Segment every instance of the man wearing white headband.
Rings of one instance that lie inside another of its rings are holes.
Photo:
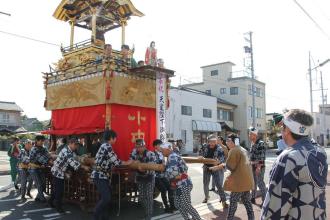
[[[255,127],[250,127],[249,130],[249,138],[251,142],[250,155],[250,161],[252,165],[252,168],[254,180],[255,184],[251,194],[251,202],[256,205],[255,197],[256,199],[256,192],[257,186],[258,186],[261,192],[262,200],[262,204],[264,200],[266,193],[266,185],[264,181],[265,167],[265,160],[266,150],[264,141],[260,138],[258,136],[258,131]]]
[[[195,220],[202,220],[202,219],[196,210],[191,203],[191,193],[193,186],[192,182],[190,178],[187,173],[188,173],[188,167],[185,162],[181,157],[181,156],[174,152],[172,148],[172,143],[164,143],[160,146],[162,152],[165,157],[167,157],[167,161],[165,167],[165,177],[170,180],[171,186],[175,193],[174,192],[175,205],[184,219],[187,220],[191,219],[190,216]]]
[[[282,136],[284,140],[289,147],[279,156],[274,164],[270,174],[269,188],[262,209],[262,220],[269,219],[314,220],[326,220],[326,215],[325,188],[327,183],[327,175],[328,171],[327,158],[325,151],[317,145],[313,145],[308,135],[313,124],[313,117],[307,112],[303,110],[293,109],[284,115],[282,130]]]

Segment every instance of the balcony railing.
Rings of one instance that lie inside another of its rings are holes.
[[[92,41],[89,39],[82,41],[77,43],[72,46],[61,47],[61,52],[64,54],[72,52],[76,50],[78,50],[84,48],[85,48],[92,45]]]

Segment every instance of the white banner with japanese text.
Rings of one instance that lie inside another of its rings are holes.
[[[156,85],[156,107],[157,133],[157,137],[163,142],[167,141],[166,140],[166,131],[165,127],[166,125],[165,120],[166,100],[166,76],[163,74],[159,73],[157,74]]]

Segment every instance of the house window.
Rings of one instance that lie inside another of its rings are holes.
[[[234,121],[234,112],[229,112],[229,121]]]
[[[203,117],[208,118],[212,118],[212,110],[210,109],[203,109]]]
[[[2,113],[0,116],[0,122],[6,124],[10,123],[9,122],[9,114],[7,113]]]
[[[257,97],[261,97],[261,89],[260,88],[256,88],[256,95]]]
[[[256,108],[256,118],[263,118],[263,110],[260,108]]]
[[[252,95],[252,85],[248,85],[248,94],[251,95]]]
[[[249,106],[248,109],[248,114],[249,118],[253,118],[253,110],[252,106]]]
[[[231,87],[230,90],[230,95],[238,95],[238,87]]]
[[[226,94],[226,88],[220,88],[220,94]]]
[[[218,74],[218,70],[212,70],[211,72],[211,76],[217,76]]]
[[[192,116],[192,107],[190,106],[183,106],[182,104],[181,109],[181,114],[183,115]]]
[[[228,110],[221,109],[217,109],[217,120],[226,121],[233,121],[233,112],[231,112]]]
[[[205,90],[205,93],[209,95],[211,95],[211,90]]]
[[[260,97],[263,98],[264,96],[264,90],[262,89],[260,89]]]
[[[186,130],[181,130],[181,138],[183,143],[186,144],[186,140],[187,140],[186,136],[187,134]]]

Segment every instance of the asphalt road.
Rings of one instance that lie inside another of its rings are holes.
[[[30,199],[28,199],[26,203],[21,204],[17,203],[20,197],[15,190],[12,188],[8,190],[0,192],[0,219],[9,220],[47,220],[60,219],[69,220],[76,219],[83,220],[92,219],[92,214],[82,210],[78,206],[66,203],[64,207],[67,212],[64,214],[58,214],[55,210],[48,207],[44,204],[37,203]],[[204,198],[203,192],[202,173],[202,168],[200,164],[189,164],[189,174],[192,179],[194,186],[192,193],[192,203],[202,215],[221,208],[219,201],[219,196],[212,192],[210,192],[210,204],[204,204],[201,203]],[[143,215],[143,210],[134,202],[124,202],[122,205],[120,214],[118,217],[118,205],[114,205],[110,208],[112,220],[133,220],[142,219]],[[160,196],[154,201],[154,220],[162,219],[160,220],[182,219],[178,213],[175,213],[171,215],[164,215]],[[276,155],[272,153],[268,153],[266,161],[266,168],[265,181],[267,184],[269,170],[276,158]],[[10,181],[10,176],[0,176],[0,185]],[[328,158],[330,158],[330,149],[327,148]],[[36,191],[34,188],[32,194],[36,195]]]

